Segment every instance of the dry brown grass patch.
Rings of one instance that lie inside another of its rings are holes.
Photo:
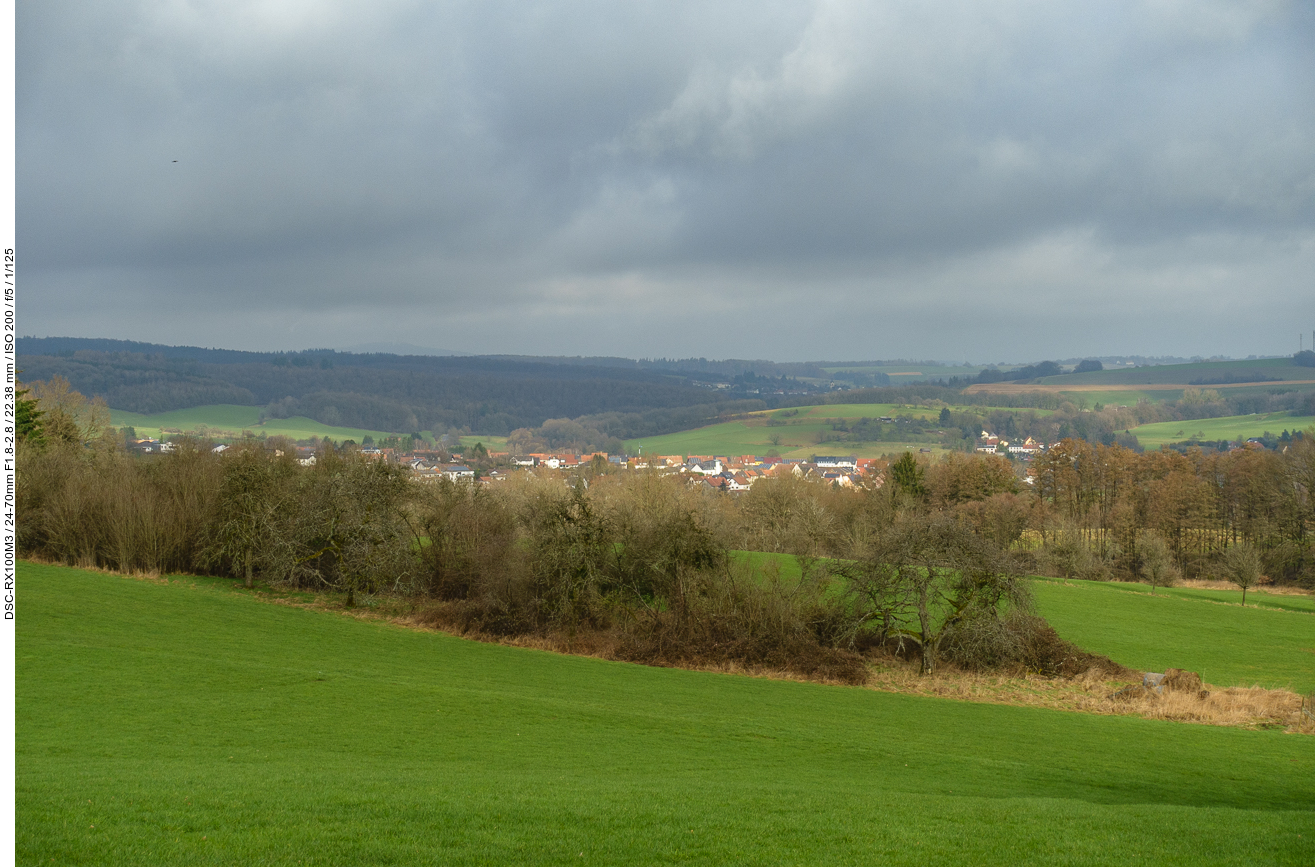
[[[1315,592],[1303,588],[1286,585],[1265,584],[1248,589],[1248,596],[1264,595],[1283,596],[1313,596]],[[1237,585],[1225,580],[1211,579],[1184,579],[1177,582],[1176,586],[1193,589],[1239,591]]]
[[[1219,689],[1202,683],[1196,674],[1184,671],[1165,678],[1170,684],[1163,693],[1141,688],[1140,682],[1109,678],[1107,673],[1096,668],[1072,678],[1049,678],[1026,673],[1010,674],[983,674],[944,669],[933,677],[921,677],[916,666],[897,660],[884,660],[873,666],[869,689],[997,704],[1037,707],[1109,715],[1129,715],[1152,719],[1246,728],[1281,728],[1289,732],[1315,734],[1315,722],[1301,715],[1301,697],[1292,691],[1259,687]]]
[[[72,565],[62,560],[53,559],[31,554],[25,554],[19,562],[40,565],[74,568],[99,574],[110,575],[148,581],[155,583],[168,583],[168,579],[159,570],[152,570],[134,569],[130,571],[122,571],[101,567],[84,559],[77,564]]]

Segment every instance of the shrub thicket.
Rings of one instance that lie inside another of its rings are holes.
[[[86,446],[75,443],[24,444],[19,455],[19,542],[23,554],[53,561],[132,572],[183,572],[232,575],[250,585],[257,581],[338,593],[348,607],[381,592],[414,599],[428,621],[464,631],[507,636],[533,635],[608,646],[614,656],[657,664],[746,666],[791,670],[805,675],[856,683],[866,676],[860,650],[882,644],[873,632],[901,626],[910,637],[918,614],[905,587],[858,595],[847,589],[846,561],[889,536],[898,512],[925,512],[923,503],[899,504],[877,489],[850,492],[789,477],[762,481],[741,500],[692,488],[682,478],[640,474],[600,475],[586,481],[527,477],[492,488],[447,482],[417,484],[398,466],[324,444],[310,467],[299,465],[287,443],[246,441],[218,455],[201,442],[180,442],[171,454],[129,455],[114,438],[103,437]],[[1004,616],[1009,605],[1002,595],[981,596],[981,564],[950,564],[972,570],[971,581],[952,581],[936,590]],[[761,547],[798,555],[801,576],[782,578],[777,560],[759,569],[730,554],[735,547]],[[979,551],[998,551],[990,533],[974,533],[969,523],[941,511],[937,520]]]
[[[168,455],[130,455],[113,435],[92,436],[96,418],[69,411],[66,422],[78,434],[20,442],[18,458],[18,542],[22,555],[128,572],[193,572],[338,593],[349,607],[382,592],[411,599],[425,621],[470,633],[541,637],[657,664],[757,665],[846,681],[862,679],[861,654],[879,649],[915,653],[928,673],[943,659],[964,668],[1017,668],[1067,673],[1087,659],[1058,640],[1033,614],[1021,574],[1035,565],[1069,578],[1140,577],[1158,586],[1209,569],[1216,575],[1248,551],[1246,582],[1269,578],[1302,580],[1311,573],[1309,489],[1315,482],[1315,441],[1301,440],[1285,454],[1249,450],[1227,455],[1138,454],[1069,440],[1036,463],[1035,489],[1026,490],[1003,458],[958,456],[936,462],[910,456],[888,471],[885,483],[846,489],[787,474],[759,480],[738,498],[690,485],[681,477],[588,471],[573,478],[527,476],[490,487],[455,483],[418,484],[403,467],[324,444],[309,467],[296,462],[290,443],[248,440],[218,455],[204,443],[182,441]],[[777,559],[765,568],[730,552],[738,549],[794,555],[801,574],[782,578]]]

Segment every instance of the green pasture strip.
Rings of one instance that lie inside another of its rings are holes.
[[[259,601],[215,583],[143,581],[23,563],[17,639],[17,859],[22,864],[150,865],[393,864],[989,864],[1308,864],[1315,833],[1315,757],[1309,737],[953,701],[846,688],[644,667],[478,643]]]
[[[732,563],[748,566],[754,579],[760,583],[764,581],[774,562],[777,576],[784,587],[797,587],[803,575],[802,565],[798,557],[791,554],[736,550],[730,551]],[[843,578],[832,576],[829,580],[826,596],[835,598],[843,595],[847,589],[847,584]],[[828,565],[835,566],[837,561],[826,558],[820,558],[828,561]]]
[[[940,411],[927,408],[894,404],[822,404],[818,405],[771,411],[762,415],[777,416],[788,423],[793,420],[785,415],[798,409],[800,418],[820,420],[833,418],[837,419],[854,420],[865,418],[877,419],[883,416],[896,416],[903,415],[919,418],[935,418]]]
[[[1162,365],[1133,368],[1115,368],[1078,374],[1072,373],[1046,377],[1041,380],[1044,385],[1061,386],[1068,384],[1100,384],[1132,386],[1140,384],[1182,384],[1190,387],[1193,380],[1214,378],[1233,374],[1244,375],[1253,373],[1282,380],[1315,380],[1315,368],[1306,368],[1293,365],[1290,358],[1238,360]],[[1208,383],[1194,387],[1207,388]]]
[[[731,457],[745,455],[762,456],[774,448],[783,458],[806,459],[814,455],[854,455],[860,457],[898,456],[906,450],[917,454],[921,448],[930,448],[933,454],[945,453],[946,449],[934,443],[868,442],[862,443],[828,441],[820,444],[813,440],[817,431],[830,431],[829,425],[821,421],[776,427],[751,426],[739,421],[723,423],[680,433],[627,441],[627,448],[633,451],[642,449],[643,455],[718,455]],[[782,437],[780,445],[774,445],[767,440],[774,432]]]
[[[492,451],[505,449],[508,438],[505,436],[489,436],[471,435],[469,436],[460,436],[459,441],[461,446],[468,448],[480,443],[484,445],[486,449]]]
[[[1237,397],[1253,394],[1273,394],[1295,392],[1303,392],[1315,390],[1315,383],[1307,382],[1288,382],[1265,382],[1231,387],[1227,389],[1228,396]],[[1303,368],[1307,373],[1304,379],[1315,380],[1315,369],[1309,368]],[[1211,386],[1200,386],[1205,389]]]
[[[884,365],[826,366],[821,368],[831,374],[842,371],[865,373],[885,373],[891,376],[891,384],[896,385],[906,382],[921,382],[931,378],[966,377],[975,376],[986,367],[981,365],[967,366],[933,365],[912,364],[908,365]]]
[[[1031,407],[1009,407],[982,405],[950,405],[951,412],[975,413],[979,414],[997,412],[1004,412],[1018,414],[1034,414],[1039,417],[1046,417],[1054,414],[1056,410]]]
[[[1218,686],[1249,686],[1255,684],[1309,691],[1315,686],[1315,597],[1278,595],[1254,590],[1248,592],[1246,609],[1240,608],[1241,591],[1196,589],[1186,587],[1160,588],[1152,595],[1149,585],[1119,582],[1093,582],[1035,577],[1033,581],[1038,609],[1062,637],[1089,651],[1103,654],[1128,667],[1159,671],[1168,666],[1200,671]],[[801,571],[795,555],[760,552],[733,552],[733,557],[760,570],[774,559],[783,579],[797,581]]]
[[[1303,595],[1289,595],[1268,592],[1264,587],[1250,589],[1246,595],[1246,607],[1272,608],[1282,610],[1315,613],[1315,596]],[[1221,590],[1187,587],[1155,588],[1155,595],[1166,594],[1174,597],[1237,605],[1242,605],[1242,594],[1240,590]],[[1109,582],[1116,588],[1135,593],[1151,593],[1151,588],[1145,584],[1121,582]]]
[[[736,550],[731,552],[731,557],[734,562],[744,564],[751,568],[756,573],[763,574],[770,564],[774,564],[778,574],[783,583],[797,584],[802,576],[802,569],[797,557],[793,555],[768,552],[748,551]]]
[[[1220,590],[1179,586],[1152,588],[1147,584],[1134,582],[1093,582],[1071,581],[1073,585],[1082,586],[1091,583],[1099,583],[1101,587],[1128,593],[1150,596],[1166,595],[1177,598],[1237,605],[1241,606],[1242,594],[1240,590]],[[1249,589],[1246,598],[1246,607],[1255,607],[1311,613],[1315,613],[1315,595],[1292,595],[1269,592],[1263,587]],[[1063,583],[1064,579],[1039,576],[1035,580]]]
[[[861,457],[878,457],[884,454],[897,455],[908,449],[917,453],[920,448],[930,448],[936,454],[947,450],[933,442],[911,443],[880,441],[859,443],[838,441],[816,442],[816,433],[831,431],[830,425],[821,419],[771,427],[739,421],[727,422],[683,432],[627,441],[627,448],[633,450],[641,449],[644,455],[684,455],[699,454],[728,456],[755,455],[762,456],[773,448],[783,457],[805,459],[813,455],[855,455]],[[780,445],[773,445],[768,438],[775,434],[781,437]]]
[[[774,416],[789,423],[798,419],[837,419],[854,420],[862,418],[876,419],[884,416],[897,417],[901,415],[925,419],[936,419],[939,415],[940,409],[900,404],[820,404],[815,405],[757,412],[754,416],[765,417]],[[1053,410],[1026,408],[971,405],[949,405],[952,412],[987,413],[997,411],[1016,413],[1030,412],[1042,416],[1053,414]],[[793,419],[786,414],[798,410],[799,416]]]
[[[1306,611],[1253,606],[1249,593],[1247,607],[1216,604],[1209,599],[1189,595],[1188,588],[1151,595],[1148,587],[1110,582],[1062,581],[1055,579],[1037,579],[1034,584],[1039,611],[1062,637],[1089,651],[1105,655],[1124,665],[1142,670],[1161,671],[1168,667],[1190,669],[1217,686],[1252,686],[1281,687],[1307,692],[1315,689],[1315,617]]]
[[[1295,416],[1287,412],[1272,413],[1144,424],[1130,429],[1143,447],[1157,447],[1167,443],[1180,442],[1194,438],[1204,441],[1235,440],[1239,438],[1258,437],[1267,431],[1277,436],[1284,430],[1293,431],[1302,431],[1315,426],[1315,416]]]
[[[111,424],[118,427],[132,426],[140,437],[159,437],[162,429],[194,432],[205,426],[213,439],[231,439],[240,437],[245,430],[257,435],[263,432],[268,436],[285,436],[295,440],[329,438],[337,443],[350,438],[359,444],[367,434],[377,439],[399,435],[388,432],[326,425],[305,417],[294,417],[286,419],[269,419],[263,424],[259,422],[260,408],[234,405],[213,405],[150,415],[146,415],[119,410],[111,410]]]
[[[1183,394],[1181,390],[1133,391],[1121,390],[1112,390],[1110,391],[1064,391],[1058,392],[1062,397],[1080,407],[1094,408],[1096,404],[1118,406],[1134,407],[1140,400],[1146,400],[1151,402],[1179,400]]]
[[[111,410],[111,423],[117,426],[130,425],[134,426],[175,428],[184,430],[204,426],[218,428],[249,428],[259,423],[260,408],[253,406],[229,405],[210,405],[153,414],[143,414],[114,409]]]
[[[852,454],[862,457],[877,457],[928,448],[935,454],[947,452],[940,444],[925,442],[816,442],[816,434],[831,432],[830,419],[852,422],[864,418],[898,417],[902,415],[925,419],[936,419],[939,409],[893,404],[825,404],[756,412],[746,419],[724,422],[681,432],[627,441],[627,448],[642,449],[645,454],[710,454],[732,456],[749,454],[762,455],[774,447],[783,457],[806,458],[815,454]],[[950,406],[951,411],[987,413],[998,410],[1019,413],[1052,414],[1052,410],[1008,408],[983,406]],[[782,437],[780,445],[773,445],[769,438],[775,435]],[[767,426],[769,418],[783,424]]]
[[[783,452],[796,446],[787,445],[786,427],[770,428],[761,425],[751,426],[742,421],[726,422],[677,433],[631,440],[626,443],[628,449],[641,450],[644,455],[667,455],[712,454],[727,455],[764,454],[768,449],[775,448]],[[782,435],[781,446],[772,446],[767,438],[776,431]],[[796,440],[801,434],[793,431]]]
[[[829,442],[807,448],[801,448],[788,453],[782,451],[782,456],[788,458],[807,458],[813,455],[851,455],[864,458],[873,458],[880,457],[897,458],[907,451],[916,455],[920,454],[922,449],[928,449],[931,455],[936,456],[942,455],[952,451],[935,443],[921,442],[884,442],[844,443]]]

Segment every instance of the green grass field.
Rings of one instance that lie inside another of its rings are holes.
[[[261,407],[230,405],[211,405],[151,415],[146,415],[119,410],[111,410],[111,422],[115,427],[132,426],[140,437],[159,437],[162,428],[190,433],[204,428],[213,439],[232,439],[240,437],[245,430],[257,435],[263,432],[268,436],[286,436],[295,440],[329,437],[333,441],[352,439],[360,443],[367,434],[377,439],[397,435],[386,432],[325,425],[308,418],[271,419],[262,425],[259,420]]]
[[[1260,686],[1289,688],[1301,692],[1315,691],[1315,598],[1278,596],[1249,592],[1247,608],[1217,602],[1240,602],[1241,592],[1179,588],[1159,589],[1153,597],[1148,585],[1040,579],[1034,582],[1039,611],[1062,636],[1086,650],[1108,656],[1129,667],[1153,671],[1173,667],[1196,671],[1215,686]]]
[[[1141,400],[1156,401],[1168,401],[1181,399],[1182,391],[1167,391],[1103,390],[1101,391],[1086,391],[1060,392],[1061,396],[1080,408],[1094,408],[1097,404],[1118,406],[1133,407]]]
[[[1239,360],[1151,366],[1136,368],[1117,368],[1078,374],[1065,374],[1043,378],[1041,383],[1052,386],[1075,385],[1089,385],[1132,386],[1144,384],[1179,384],[1190,385],[1195,380],[1254,374],[1278,380],[1315,380],[1315,368],[1294,366],[1289,358]],[[1208,388],[1211,384],[1203,384],[1195,387]]]
[[[942,379],[950,377],[973,377],[986,367],[982,365],[963,366],[910,364],[901,365],[825,366],[823,369],[832,374],[841,371],[864,373],[884,373],[890,376],[892,386],[914,382],[923,382],[933,379]]]
[[[672,434],[628,441],[627,449],[641,449],[644,455],[685,455],[698,454],[727,456],[750,455],[764,455],[773,448],[783,457],[805,459],[813,455],[837,454],[875,457],[885,454],[897,455],[908,449],[916,452],[921,448],[931,448],[936,452],[943,451],[932,443],[906,443],[888,442],[859,444],[840,442],[817,443],[816,436],[819,432],[830,431],[830,425],[819,418],[778,427],[768,427],[760,422],[731,421]],[[780,436],[780,444],[772,444],[771,436]]]
[[[1239,438],[1256,437],[1268,431],[1277,436],[1284,430],[1297,431],[1315,427],[1315,416],[1294,416],[1286,412],[1172,422],[1165,422],[1142,425],[1132,429],[1142,447],[1155,448],[1167,443],[1180,442],[1194,437],[1203,441],[1235,440]]]
[[[834,454],[878,457],[884,454],[897,455],[907,450],[917,453],[920,448],[931,448],[934,454],[945,451],[933,442],[871,442],[867,443],[817,442],[817,434],[831,431],[830,419],[856,420],[864,418],[905,415],[920,418],[935,418],[940,411],[889,404],[830,404],[754,413],[749,419],[726,422],[671,434],[627,441],[629,449],[642,449],[645,454],[672,455],[702,454],[727,456],[764,455],[769,449],[776,449],[782,457],[795,458]],[[774,418],[785,423],[779,426],[767,426],[767,418]],[[771,436],[781,436],[781,443],[773,445]]]
[[[164,584],[24,563],[19,571],[17,795],[17,857],[20,864],[870,864],[1309,864],[1315,836],[1315,752],[1302,736],[983,704],[621,664],[490,645],[257,601],[221,582],[185,579]]]
[[[825,404],[782,410],[765,411],[754,415],[777,416],[787,421],[837,419],[856,420],[862,418],[905,415],[917,418],[930,419],[939,416],[939,411],[917,406],[894,404]],[[986,413],[997,410],[1016,412],[1031,412],[1041,416],[1053,414],[1053,410],[1037,409],[1023,409],[989,406],[965,405],[948,407],[955,412],[968,411]],[[798,417],[790,417],[786,415],[796,409],[799,413]]]
[[[472,435],[470,436],[461,436],[459,439],[461,447],[469,448],[479,443],[483,444],[488,451],[501,451],[506,449],[507,437],[503,436],[488,436]]]
[[[1136,583],[1075,581],[1036,577],[1033,581],[1038,612],[1047,619],[1061,636],[1088,651],[1105,655],[1131,668],[1160,671],[1169,666],[1197,671],[1217,686],[1261,686],[1307,692],[1315,690],[1315,596],[1271,594],[1261,589],[1249,591],[1245,608],[1240,607],[1241,591],[1176,587],[1155,589]],[[794,555],[736,551],[733,558],[760,571],[773,559],[783,581],[798,581],[802,570]]]

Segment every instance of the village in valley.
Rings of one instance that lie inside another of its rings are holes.
[[[595,471],[648,471],[663,475],[684,475],[690,484],[733,494],[748,491],[758,479],[787,475],[845,487],[880,487],[883,481],[882,472],[890,463],[887,457],[858,457],[854,455],[815,455],[809,459],[785,458],[774,455],[622,455],[599,452],[580,454],[567,452],[514,455],[508,452],[484,451],[480,445],[477,450],[489,469],[481,470],[460,462],[467,459],[465,453],[451,455],[458,462],[445,462],[441,452],[394,453],[391,449],[361,449],[362,455],[409,464],[416,480],[432,481],[444,478],[454,481],[468,480],[486,484],[506,480],[514,471],[575,471],[589,468]],[[993,453],[1027,462],[1050,447],[1030,438],[1013,443],[984,431],[974,450],[980,453]],[[931,448],[920,448],[920,453],[931,454]],[[1031,483],[1025,473],[1022,480]]]
[[[567,473],[589,470],[592,474],[629,471],[684,476],[691,485],[733,494],[744,492],[760,479],[785,475],[845,487],[880,487],[883,482],[882,471],[889,465],[888,457],[858,457],[854,455],[814,455],[810,459],[784,458],[774,455],[627,455],[606,453],[547,452],[518,455],[505,451],[489,451],[480,443],[464,451],[416,448],[406,452],[392,448],[358,447],[361,457],[406,465],[417,482],[435,482],[442,479],[488,485],[504,481],[516,473],[558,472]],[[1028,461],[1050,448],[1029,438],[1014,443],[984,431],[974,451]],[[296,445],[298,462],[304,466],[314,466],[316,446]],[[170,451],[175,447],[169,442],[143,440],[138,447],[145,453]],[[211,449],[220,454],[230,446],[220,443]],[[1031,482],[1024,472],[1020,474],[1024,482]],[[932,449],[923,448],[918,451],[930,454]]]
[[[482,442],[468,448],[444,449],[422,441],[411,441],[412,448],[358,446],[349,441],[341,446],[358,452],[364,458],[406,465],[417,482],[451,481],[490,485],[506,480],[516,473],[558,472],[568,474],[586,470],[593,474],[631,471],[684,476],[691,485],[733,494],[748,491],[757,480],[785,475],[845,487],[863,486],[875,488],[883,484],[882,471],[889,465],[890,457],[860,457],[853,455],[815,455],[808,459],[786,458],[775,455],[652,455],[565,451],[522,454],[486,449]],[[1030,461],[1052,447],[1028,437],[1011,442],[983,429],[973,448],[976,453],[993,454],[1023,462]],[[134,441],[134,450],[142,454],[168,454],[177,448],[175,440],[146,438]],[[289,444],[301,466],[314,466],[321,444]],[[232,446],[221,442],[210,449],[220,455]],[[1020,480],[1031,485],[1032,479],[1020,465]],[[919,452],[930,456],[932,449],[920,447]]]

